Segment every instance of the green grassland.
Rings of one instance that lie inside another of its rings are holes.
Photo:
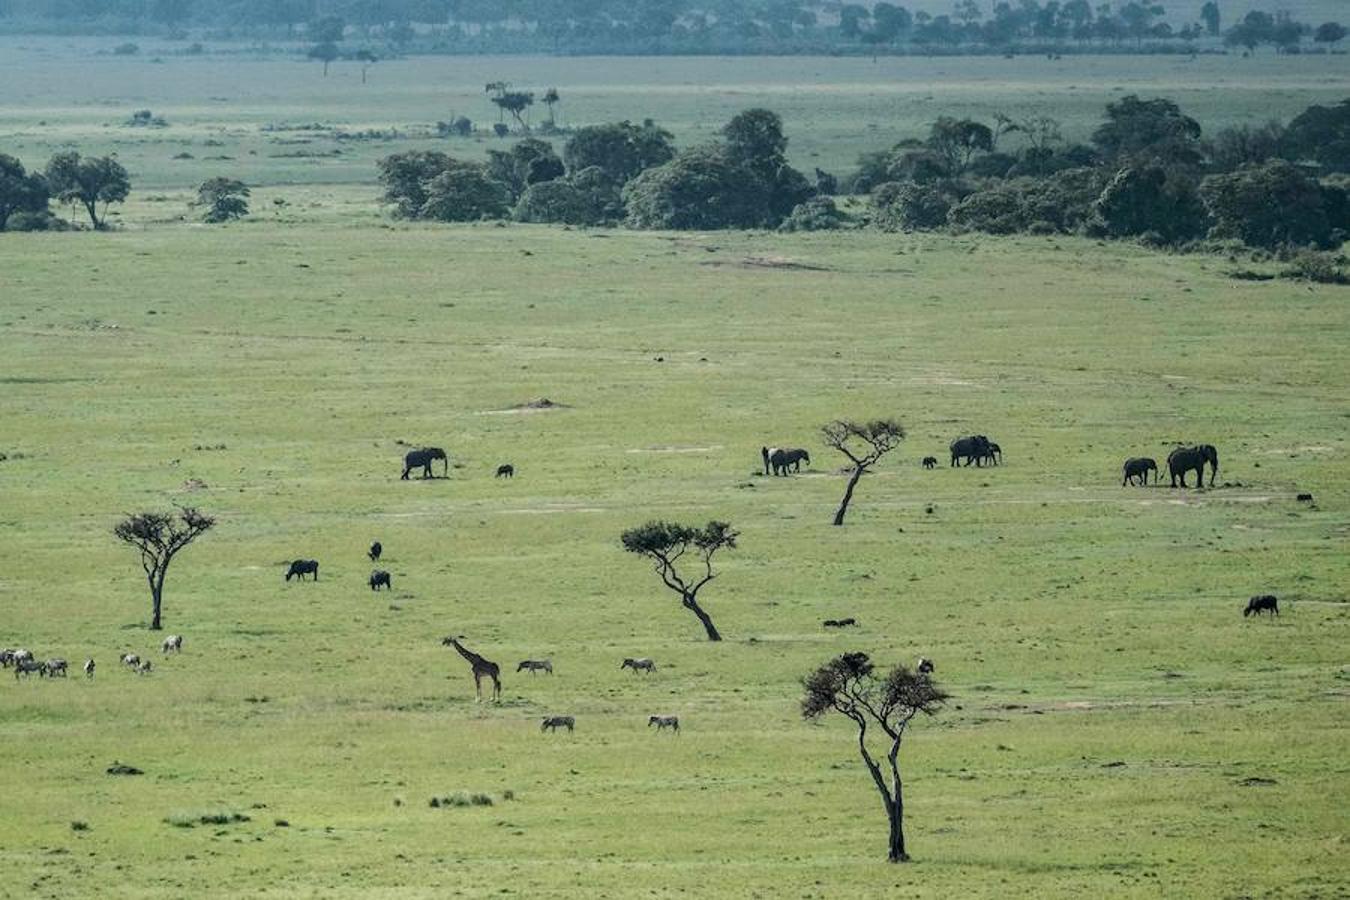
[[[1063,122],[1066,140],[1085,140],[1100,121],[1105,104],[1128,93],[1172,97],[1211,132],[1228,125],[1290,119],[1312,103],[1337,103],[1350,93],[1350,56],[1165,57],[963,58],[643,58],[421,57],[380,62],[362,86],[357,65],[336,63],[326,79],[319,64],[223,51],[200,59],[168,55],[181,46],[146,42],[141,59],[106,56],[107,41],[0,37],[0,138],[6,151],[39,168],[56,151],[75,147],[86,153],[116,152],[141,191],[191,186],[221,174],[255,185],[371,183],[377,159],[394,152],[433,146],[470,159],[508,142],[487,137],[444,140],[425,136],[438,122],[466,114],[485,130],[498,119],[482,88],[500,78],[536,91],[555,85],[564,99],[558,117],[568,126],[651,117],[673,132],[681,146],[713,139],[726,120],[747,107],[765,105],[784,116],[792,161],[809,173],[816,166],[842,175],[862,152],[888,148],[900,139],[923,135],[938,116],[1051,115]],[[318,124],[349,132],[398,129],[404,137],[391,140],[336,140],[331,132],[263,131],[264,127]],[[168,119],[168,128],[134,130],[123,123],[142,107]]]
[[[392,222],[376,207],[373,160],[417,141],[358,142],[338,157],[296,158],[259,128],[280,121],[405,128],[463,112],[485,120],[481,81],[559,84],[569,123],[656,116],[685,143],[709,137],[736,109],[764,103],[785,113],[797,163],[835,169],[946,114],[1053,111],[1080,137],[1119,92],[1171,94],[1208,125],[1283,116],[1346,96],[1344,58],[1272,60],[604,60],[417,60],[379,64],[364,92],[348,67],[169,59],[161,66],[95,57],[71,79],[72,42],[7,39],[30,49],[0,54],[0,148],[39,166],[55,148],[119,152],[137,187],[112,233],[0,235],[0,533],[0,643],[100,664],[96,679],[0,683],[0,896],[279,896],[1338,897],[1346,894],[1350,487],[1346,288],[1232,279],[1232,270],[1272,265],[1074,239],[880,235],[654,234],[523,226],[440,227]],[[905,748],[911,865],[886,865],[884,817],[846,722],[801,722],[798,678],[833,655],[856,649],[886,664],[932,656],[952,705],[915,728]],[[701,599],[728,640],[716,645],[617,536],[651,517],[730,520],[743,534]],[[186,637],[183,655],[161,659],[136,558],[110,535],[122,513],[195,503],[220,522],[169,571],[164,626]],[[835,416],[897,415],[910,436],[860,487],[845,528],[828,525],[845,481],[817,429]],[[1125,456],[1164,456],[1175,441],[1216,443],[1223,467],[1214,490],[1119,487]],[[183,223],[194,183],[220,173],[256,184],[253,218],[224,228]],[[451,633],[505,667],[503,703],[476,705],[467,665],[439,640]],[[954,436],[980,431],[1003,444],[1005,466],[950,470],[943,451]],[[445,445],[454,459],[449,479],[398,481],[403,443]],[[762,443],[808,446],[814,464],[792,479],[757,476]],[[395,590],[372,595],[365,547],[382,540]],[[142,106],[171,119],[162,132],[109,127]],[[1280,619],[1243,620],[1247,596],[1278,593]],[[318,583],[284,583],[286,560],[321,559]],[[575,714],[576,734],[540,735],[540,716]],[[155,658],[156,672],[139,678],[115,663],[127,651]],[[460,791],[492,794],[492,806],[429,806]],[[648,732],[651,713],[680,714],[682,737]],[[556,675],[515,676],[518,659],[548,656]],[[636,654],[658,660],[650,678],[618,670]],[[856,631],[825,632],[821,619],[857,617]],[[138,778],[104,774],[115,759],[144,769]],[[543,396],[562,408],[522,411]]]
[[[1337,896],[1345,892],[1347,473],[1345,289],[1230,280],[1227,261],[1065,239],[639,234],[535,228],[386,226],[370,214],[211,229],[155,226],[108,234],[7,236],[0,244],[3,413],[0,476],[0,635],[42,651],[101,662],[97,679],[1,685],[0,893],[179,895],[251,890],[289,895],[776,896]],[[882,811],[844,722],[801,723],[796,679],[831,655],[859,648],[886,662],[933,656],[954,706],[914,731],[906,751],[913,865],[885,865]],[[649,517],[730,519],[743,533],[705,601],[728,640],[714,646],[616,536]],[[119,512],[177,502],[199,504],[221,523],[170,570],[165,627],[187,637],[184,655],[159,661],[136,561],[108,533]],[[898,414],[910,437],[862,486],[846,528],[827,525],[844,482],[814,429],[836,415]],[[1222,452],[1221,487],[1203,492],[1120,488],[1117,465],[1126,454],[1164,455],[1173,440],[1213,440]],[[476,706],[466,665],[438,640],[452,633],[500,663],[550,655],[555,676],[507,676],[503,704]],[[1003,443],[1004,468],[923,471],[918,459],[977,429]],[[445,444],[455,459],[449,480],[398,482],[400,440]],[[754,476],[763,441],[810,446],[815,465],[789,480]],[[363,549],[382,539],[395,591],[371,595]],[[1245,597],[1269,589],[1282,597],[1279,621],[1242,619]],[[180,828],[164,819],[218,809],[243,812],[250,822]],[[282,562],[301,555],[324,561],[318,584],[283,583]],[[493,807],[429,808],[428,799],[462,790],[493,793]],[[157,672],[139,679],[113,661],[127,649],[156,657]],[[652,655],[661,669],[649,679],[618,671],[624,655]],[[683,737],[647,733],[647,714],[681,714]],[[576,735],[540,735],[538,716],[575,714]],[[857,632],[824,633],[821,618],[857,616]],[[567,408],[522,414],[513,407],[541,396]],[[115,758],[147,771],[134,779],[103,774]],[[506,460],[520,473],[509,483],[490,476]]]

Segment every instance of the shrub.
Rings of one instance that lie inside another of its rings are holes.
[[[765,225],[769,217],[767,187],[751,171],[734,163],[719,145],[707,145],[684,150],[669,162],[643,172],[625,186],[622,193],[629,226],[642,229],[703,229],[748,228]]]
[[[883,231],[920,230],[929,230],[941,227],[947,223],[952,200],[939,186],[891,182],[879,186],[873,191],[871,222]]]
[[[1330,253],[1310,251],[1304,251],[1294,255],[1289,264],[1279,275],[1284,278],[1326,284],[1350,285],[1350,278],[1342,268],[1344,259]]]
[[[651,120],[645,120],[642,125],[635,125],[627,121],[584,127],[577,130],[564,146],[563,157],[568,171],[575,173],[596,166],[615,184],[620,187],[643,171],[669,162],[675,155],[671,134],[655,125]]]
[[[848,222],[848,216],[838,209],[833,199],[827,196],[817,196],[797,205],[779,227],[783,232],[807,232],[835,230],[845,227]]]
[[[426,185],[426,200],[420,211],[420,217],[443,222],[465,222],[506,216],[510,208],[510,194],[506,186],[490,178],[483,167],[466,164],[446,170],[434,178]]]
[[[515,220],[523,222],[554,223],[589,226],[613,223],[622,218],[623,210],[618,190],[612,185],[598,167],[591,167],[571,177],[532,184],[521,197],[514,212]]]
[[[71,830],[77,832],[84,832],[90,829],[89,823],[83,820],[74,820],[70,822]]]
[[[1244,167],[1232,173],[1208,176],[1200,184],[1199,193],[1215,222],[1209,234],[1214,238],[1238,238],[1252,246],[1275,248],[1283,245],[1329,247],[1336,242],[1325,205],[1327,199],[1318,183],[1293,164],[1277,159],[1261,165]]]
[[[225,825],[250,821],[250,817],[246,814],[231,810],[223,809],[193,812],[180,812],[172,813],[164,819],[166,823],[178,828],[190,828],[200,825]]]
[[[996,186],[970,195],[953,206],[949,214],[949,220],[952,224],[962,228],[994,234],[1010,234],[1023,230],[1026,224],[1023,214],[1023,194],[1014,186]]]

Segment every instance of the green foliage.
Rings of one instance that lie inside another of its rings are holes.
[[[505,185],[511,193],[513,201],[519,198],[529,186],[562,177],[564,173],[563,164],[554,151],[550,143],[534,138],[528,138],[518,142],[507,151],[488,150],[487,173],[489,177]]]
[[[223,177],[216,177],[206,181],[198,189],[197,205],[206,208],[202,219],[208,223],[221,223],[249,215],[248,200],[250,189],[241,181]]]
[[[948,172],[957,172],[966,167],[977,152],[991,152],[993,148],[993,132],[989,127],[969,119],[957,119],[943,115],[931,126],[928,144],[943,161]]]
[[[540,223],[555,223],[586,226],[616,223],[623,218],[622,203],[619,192],[598,167],[591,167],[568,177],[533,184],[524,192],[516,206],[514,216],[517,221]]]
[[[36,220],[48,211],[49,192],[46,180],[37,172],[29,173],[18,158],[0,153],[0,231],[5,231],[14,214],[25,213]],[[37,230],[26,228],[16,230]]]
[[[1169,175],[1164,169],[1155,166],[1123,167],[1106,184],[1096,204],[1096,208],[1107,234],[1116,238],[1155,233],[1165,244],[1194,239],[1204,233],[1206,226],[1206,212],[1192,181],[1178,174]]]
[[[1312,251],[1301,251],[1293,256],[1286,268],[1281,272],[1281,276],[1290,279],[1325,284],[1334,284],[1341,285],[1350,284],[1350,278],[1345,269],[1345,259],[1337,254]]]
[[[1294,165],[1283,160],[1272,160],[1264,164],[1246,167],[1235,172],[1208,176],[1200,184],[1199,193],[1214,220],[1210,235],[1214,239],[1237,238],[1252,246],[1274,248],[1286,245],[1328,247],[1333,243],[1332,225],[1327,213],[1324,194],[1316,181]]]
[[[889,182],[874,189],[871,200],[871,223],[884,231],[919,231],[936,229],[946,225],[953,198],[944,187],[931,184]]]
[[[849,223],[849,217],[837,207],[833,199],[826,196],[817,196],[797,205],[778,228],[785,232],[800,232],[831,231],[846,227]]]
[[[570,137],[564,148],[563,158],[569,173],[593,167],[600,168],[614,184],[621,186],[643,171],[669,162],[675,155],[671,134],[648,120],[641,125],[635,125],[627,121],[583,127]]]
[[[396,217],[414,219],[419,217],[428,200],[427,186],[436,177],[452,167],[466,165],[438,151],[410,151],[385,157],[378,162],[379,178],[385,189],[384,202],[394,205]]]
[[[1312,105],[1292,120],[1284,131],[1280,144],[1282,156],[1293,161],[1309,160],[1317,162],[1326,172],[1350,172],[1350,98],[1330,107]]]
[[[130,193],[130,183],[128,174],[118,161],[112,157],[82,158],[78,152],[70,151],[55,155],[48,164],[45,177],[53,196],[65,203],[83,206],[94,228],[103,228],[108,205],[123,202]],[[102,217],[99,209],[102,205]]]
[[[1106,121],[1093,132],[1092,141],[1107,162],[1164,165],[1195,165],[1201,161],[1200,144],[1201,127],[1197,121],[1183,114],[1175,102],[1164,98],[1144,100],[1135,95],[1129,95],[1106,105]]]
[[[639,229],[703,230],[758,227],[770,224],[771,215],[767,205],[767,189],[753,174],[735,163],[720,145],[705,145],[684,150],[669,162],[643,172],[625,185],[622,196],[627,213],[626,224]]]
[[[251,817],[244,813],[228,809],[210,809],[212,810],[185,812],[175,812],[165,817],[164,821],[168,824],[180,828],[191,828],[201,825],[227,825],[247,822],[251,821]]]
[[[449,167],[425,185],[426,200],[419,213],[420,218],[444,222],[466,222],[508,216],[512,200],[509,189],[501,183],[491,178],[484,167],[470,164],[463,164]]]

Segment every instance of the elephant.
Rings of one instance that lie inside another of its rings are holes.
[[[292,562],[285,578],[288,583],[293,576],[302,581],[304,580],[304,575],[309,574],[313,576],[313,580],[317,581],[319,565],[318,561],[314,560],[309,560],[297,559]]]
[[[786,476],[790,466],[792,471],[796,472],[800,470],[800,464],[803,460],[809,465],[811,461],[808,450],[800,449],[776,449],[768,456],[774,474]]]
[[[973,461],[978,468],[989,451],[990,443],[987,437],[982,435],[959,438],[951,443],[950,447],[951,459],[950,465],[955,467],[958,459],[964,458],[967,468]]]
[[[1170,453],[1167,460],[1171,482],[1171,487],[1175,488],[1179,477],[1183,488],[1187,486],[1184,476],[1193,469],[1198,473],[1197,487],[1204,487],[1204,467],[1207,462],[1211,467],[1210,487],[1213,487],[1219,464],[1217,450],[1213,445],[1198,445],[1193,447],[1179,448]]]
[[[1124,462],[1122,470],[1123,475],[1122,486],[1133,483],[1143,486],[1149,484],[1149,472],[1152,470],[1155,484],[1158,477],[1158,467],[1156,461],[1151,458],[1130,458]]]
[[[445,463],[445,473],[448,477],[448,458],[444,450],[440,448],[431,447],[409,452],[405,457],[405,466],[400,480],[408,480],[410,471],[419,466],[423,468],[423,478],[433,478],[432,462],[439,459]]]
[[[993,442],[989,442],[986,448],[983,458],[993,465],[1001,465],[1002,458],[1000,445]]]
[[[932,469],[936,466],[938,461],[936,457],[928,456],[923,458],[922,464],[925,469]]]

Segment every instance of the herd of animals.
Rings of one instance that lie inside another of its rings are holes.
[[[1211,487],[1218,472],[1218,453],[1210,444],[1176,448],[1165,460],[1172,486],[1186,487],[1186,475],[1196,471],[1198,487],[1204,487],[1205,466],[1209,466]],[[69,667],[65,658],[38,659],[27,648],[0,649],[0,668],[13,668],[16,680],[36,674],[40,677],[66,677]],[[951,466],[1002,465],[1002,448],[983,434],[956,438],[949,446]],[[500,666],[465,647],[458,637],[444,637],[442,645],[453,647],[470,665],[475,684],[477,701],[482,701],[482,680],[491,680],[493,701],[501,700]],[[765,475],[785,476],[800,471],[801,462],[812,463],[807,449],[764,447],[760,448]],[[442,448],[428,447],[406,453],[401,480],[407,480],[414,469],[422,468],[423,478],[434,478],[432,463],[442,461],[448,476],[448,456]],[[1150,471],[1157,484],[1159,468],[1154,458],[1128,458],[1122,466],[1122,484],[1148,485]],[[284,580],[318,580],[319,561],[311,559],[297,559],[289,563]],[[1266,594],[1251,597],[1243,612],[1243,618],[1268,612],[1273,616],[1279,616],[1277,597]],[[577,724],[574,715],[552,715],[542,719],[541,731],[574,730]],[[152,673],[152,661],[128,652],[119,659],[124,666],[140,676]],[[515,672],[554,674],[551,659],[525,659],[518,663]],[[680,734],[680,719],[674,715],[661,714],[648,717],[648,727]],[[652,674],[658,669],[652,658],[629,658],[623,660],[619,669]],[[392,590],[392,576],[387,570],[373,570],[368,581],[371,591]],[[170,634],[161,644],[162,654],[182,652],[183,636]],[[824,619],[824,628],[844,628],[858,625],[855,618]],[[378,563],[385,549],[378,540],[366,552],[371,563]],[[920,674],[930,674],[936,669],[932,660],[920,657],[916,669]],[[515,468],[510,463],[497,467],[495,478],[514,478]],[[97,663],[90,657],[82,667],[87,678],[93,679]],[[927,456],[921,460],[925,470],[937,467],[937,457]],[[1299,500],[1311,500],[1311,495],[1299,494]]]

